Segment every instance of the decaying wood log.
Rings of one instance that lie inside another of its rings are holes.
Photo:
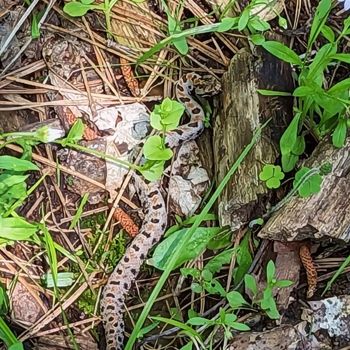
[[[284,130],[291,120],[292,106],[292,101],[290,97],[263,96],[258,93],[257,89],[266,89],[289,92],[293,90],[290,66],[282,62],[264,51],[259,50],[256,56],[246,52],[240,52],[232,60],[228,71],[223,77],[222,107],[214,126],[214,153],[216,168],[217,182],[220,182],[246,145],[250,142],[253,132],[267,120],[271,118],[269,125],[264,129],[262,137],[250,153],[224,190],[220,199],[218,211],[221,225],[230,225],[233,230],[238,229],[254,215],[264,212],[262,199],[268,192],[265,184],[260,181],[258,176],[265,163],[274,163],[278,155],[278,142]]]
[[[309,238],[315,238],[330,237],[349,241],[350,237],[350,138],[348,138],[345,147],[338,149],[334,148],[331,143],[327,140],[319,144],[304,165],[310,168],[314,167],[318,167],[328,162],[332,164],[332,170],[328,175],[324,176],[320,192],[310,197],[305,198],[295,197],[271,217],[259,233],[258,237],[284,241],[288,241],[301,240]]]

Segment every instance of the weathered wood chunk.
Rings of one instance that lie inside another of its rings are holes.
[[[263,198],[268,192],[266,186],[257,178],[265,163],[274,163],[278,155],[278,143],[282,134],[292,117],[292,101],[289,97],[263,96],[258,93],[257,89],[266,89],[289,92],[293,90],[290,66],[277,59],[266,52],[258,51],[258,56],[245,52],[240,52],[232,60],[228,71],[223,77],[222,107],[214,125],[214,153],[217,178],[217,184],[221,181],[246,145],[250,142],[252,135],[257,128],[271,117],[269,125],[264,129],[262,137],[250,153],[224,190],[219,201],[219,217],[221,225],[230,225],[233,230],[238,229],[254,216],[259,215],[264,212]]]
[[[348,138],[345,147],[338,149],[334,148],[329,141],[325,141],[319,144],[309,159],[305,162],[305,166],[310,168],[317,167],[329,162],[332,166],[332,170],[329,174],[324,176],[320,192],[307,198],[294,197],[283,207],[271,217],[259,233],[258,237],[284,241],[302,240],[309,238],[318,238],[329,237],[349,241],[350,235],[350,138]]]

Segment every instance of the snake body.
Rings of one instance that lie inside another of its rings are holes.
[[[104,289],[101,301],[101,313],[105,330],[107,346],[106,350],[122,350],[124,339],[124,324],[123,319],[124,303],[125,297],[131,287],[139,272],[140,268],[152,246],[160,240],[167,226],[167,215],[166,206],[158,183],[147,183],[139,175],[134,175],[133,180],[135,186],[145,215],[142,226],[139,233],[134,239],[131,244],[127,249],[124,256],[112,272]],[[190,121],[177,129],[166,134],[166,146],[173,148],[187,141],[197,138],[203,130],[204,111],[198,102],[194,100],[191,94],[202,81],[201,77],[194,73],[188,73],[177,82],[176,89],[176,97],[185,107],[187,113],[190,117]]]

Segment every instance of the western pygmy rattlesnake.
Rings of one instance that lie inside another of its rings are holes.
[[[144,261],[150,248],[162,237],[167,225],[167,215],[165,203],[157,183],[146,183],[140,176],[134,176],[133,180],[138,193],[145,216],[140,232],[134,239],[132,243],[127,249],[124,256],[110,276],[107,284],[104,289],[101,301],[101,310],[106,336],[107,346],[107,350],[123,350],[124,333],[123,312],[125,295],[129,290],[139,271],[140,267]],[[181,126],[176,130],[167,133],[166,138],[166,146],[173,148],[187,141],[197,138],[203,130],[204,112],[201,106],[192,97],[190,93],[198,87],[203,87],[203,81],[201,77],[194,73],[188,73],[177,82],[176,89],[176,95],[178,100],[183,103],[190,118],[189,123]]]

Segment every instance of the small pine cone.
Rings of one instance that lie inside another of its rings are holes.
[[[302,245],[300,248],[299,253],[300,258],[303,265],[306,271],[308,287],[307,296],[307,298],[311,298],[314,294],[317,286],[317,272],[315,267],[313,261],[310,251],[310,250],[306,245]]]
[[[131,237],[135,237],[139,232],[139,228],[138,227],[133,221],[130,216],[126,213],[120,208],[116,208],[113,215],[114,219],[118,221],[125,230]]]

